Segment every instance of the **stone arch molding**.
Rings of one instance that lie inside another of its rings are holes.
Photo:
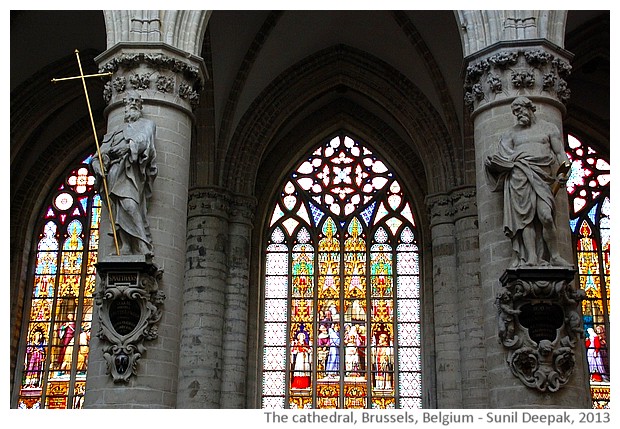
[[[545,39],[560,47],[564,48],[564,33],[567,14],[566,10],[460,10],[455,12],[461,34],[464,58],[497,42],[504,41],[531,39]]]
[[[200,55],[203,39],[212,11],[198,10],[109,10],[104,12],[107,42],[108,49],[121,42],[162,42],[194,55]]]
[[[420,158],[426,167],[429,192],[436,192],[453,187],[452,181],[459,180],[454,169],[456,162],[452,148],[456,147],[440,115],[420,90],[407,78],[381,60],[366,53],[344,45],[336,45],[314,54],[287,70],[273,81],[256,99],[249,107],[236,128],[224,159],[221,181],[224,186],[242,194],[251,194],[260,159],[269,143],[276,137],[280,129],[294,119],[297,113],[303,111],[304,107],[335,90],[345,87],[366,97],[393,117],[408,134]]]

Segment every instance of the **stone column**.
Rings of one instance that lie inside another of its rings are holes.
[[[229,234],[228,227],[230,202],[227,193],[217,187],[193,189],[190,193],[188,209],[187,262],[185,284],[183,295],[183,318],[181,324],[181,337],[179,365],[179,387],[177,408],[219,408],[223,365],[223,356],[224,318],[226,303],[229,245]]]
[[[238,408],[246,408],[246,381],[248,369],[247,361],[248,353],[248,306],[250,268],[249,264],[254,213],[256,202],[254,198],[234,196],[231,206],[229,229],[229,237],[230,249],[228,263],[228,278],[226,294],[226,303],[224,321],[222,382],[220,407],[225,409]]]
[[[123,383],[114,383],[106,368],[102,355],[102,343],[94,334],[91,339],[88,378],[84,406],[91,408],[174,408],[176,404],[178,367],[179,329],[181,318],[183,282],[185,271],[185,253],[189,160],[193,106],[198,97],[197,92],[206,73],[201,59],[161,43],[139,44],[119,43],[96,58],[102,72],[110,71],[114,74],[106,84],[104,93],[107,103],[108,129],[112,130],[123,123],[124,117],[122,98],[127,90],[136,90],[142,96],[144,116],[156,123],[156,160],[158,175],[153,184],[153,193],[148,206],[148,216],[153,240],[154,262],[164,273],[158,285],[166,297],[162,306],[162,316],[157,325],[157,338],[144,343],[146,350],[140,358],[135,376]],[[110,231],[106,216],[102,215],[99,255],[107,255],[114,251],[112,240],[105,231]],[[96,309],[93,315],[93,334],[99,328]]]
[[[475,187],[469,186],[455,189],[450,194],[453,207],[454,231],[456,246],[456,260],[458,311],[461,364],[462,408],[486,408],[488,404],[488,390],[486,382],[486,375],[484,333],[483,318],[481,312],[480,264],[478,238],[478,222]]]
[[[435,194],[427,197],[426,202],[430,212],[433,266],[433,303],[435,346],[435,363],[437,399],[437,408],[462,408],[460,342],[458,312],[458,285],[455,235],[453,216],[454,212],[450,196],[446,194]]]
[[[496,148],[501,135],[516,122],[509,105],[518,96],[527,96],[537,106],[536,117],[555,124],[562,131],[562,116],[565,111],[564,103],[570,95],[566,82],[570,69],[570,54],[553,44],[541,39],[496,43],[466,58],[468,64],[465,80],[465,103],[469,106],[474,124],[474,134],[476,153],[476,187],[479,223],[480,271],[487,356],[487,368],[489,391],[489,407],[494,408],[558,408],[589,407],[587,381],[584,377],[585,371],[579,366],[571,377],[569,384],[551,394],[528,388],[512,375],[506,360],[507,352],[498,341],[498,310],[496,306],[496,296],[501,286],[499,279],[510,264],[512,250],[510,241],[503,233],[503,198],[501,192],[492,192],[486,181],[484,161]],[[561,190],[556,199],[556,220],[563,258],[569,261],[573,261],[568,218],[568,205],[565,191]],[[582,363],[582,347],[576,347],[578,366]]]

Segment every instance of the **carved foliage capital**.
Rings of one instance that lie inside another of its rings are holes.
[[[536,95],[554,98],[563,103],[567,102],[570,97],[570,91],[567,85],[566,78],[571,74],[571,66],[567,61],[556,53],[551,52],[543,47],[520,48],[512,47],[507,47],[499,51],[482,58],[477,58],[466,68],[464,89],[465,91],[464,100],[470,111],[474,111],[478,108],[497,100],[519,96],[532,96]]]
[[[153,95],[162,97],[167,95],[185,100],[192,108],[197,107],[203,85],[199,68],[181,59],[160,52],[152,53],[129,53],[122,52],[100,66],[99,73],[113,72],[113,77],[107,79],[104,88],[104,99],[108,104],[116,98],[120,98],[125,91],[131,89],[139,91],[152,91]]]

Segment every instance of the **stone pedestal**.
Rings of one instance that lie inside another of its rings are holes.
[[[583,332],[579,307],[585,295],[584,290],[574,289],[572,285],[576,270],[570,268],[554,267],[524,268],[506,270],[500,279],[502,287],[497,296],[498,315],[498,339],[507,351],[507,361],[512,372],[526,386],[542,392],[556,392],[567,383],[576,366],[575,352],[583,337]]]
[[[95,296],[95,302],[99,323],[99,329],[96,335],[101,340],[103,356],[107,364],[107,371],[115,383],[127,382],[130,377],[138,374],[138,360],[147,350],[145,341],[157,339],[157,324],[161,317],[161,307],[165,299],[165,294],[159,288],[158,284],[162,276],[162,271],[148,258],[142,255],[120,256],[103,258],[96,264],[100,280]]]

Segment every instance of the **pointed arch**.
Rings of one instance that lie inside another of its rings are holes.
[[[342,132],[324,141],[300,160],[285,181],[280,192],[272,203],[264,233],[264,302],[261,407],[268,408],[421,408],[422,402],[419,256],[416,227],[408,197],[390,167],[366,145]]]
[[[460,147],[453,140],[439,114],[414,84],[380,59],[347,46],[338,45],[316,53],[283,73],[269,85],[249,108],[237,127],[224,156],[221,183],[240,193],[250,193],[255,181],[257,166],[256,160],[261,158],[267,146],[284,126],[310,103],[339,89],[355,91],[382,107],[405,131],[412,142],[417,155],[422,159],[431,192],[441,189],[446,190],[461,180],[455,168],[455,147]]]

